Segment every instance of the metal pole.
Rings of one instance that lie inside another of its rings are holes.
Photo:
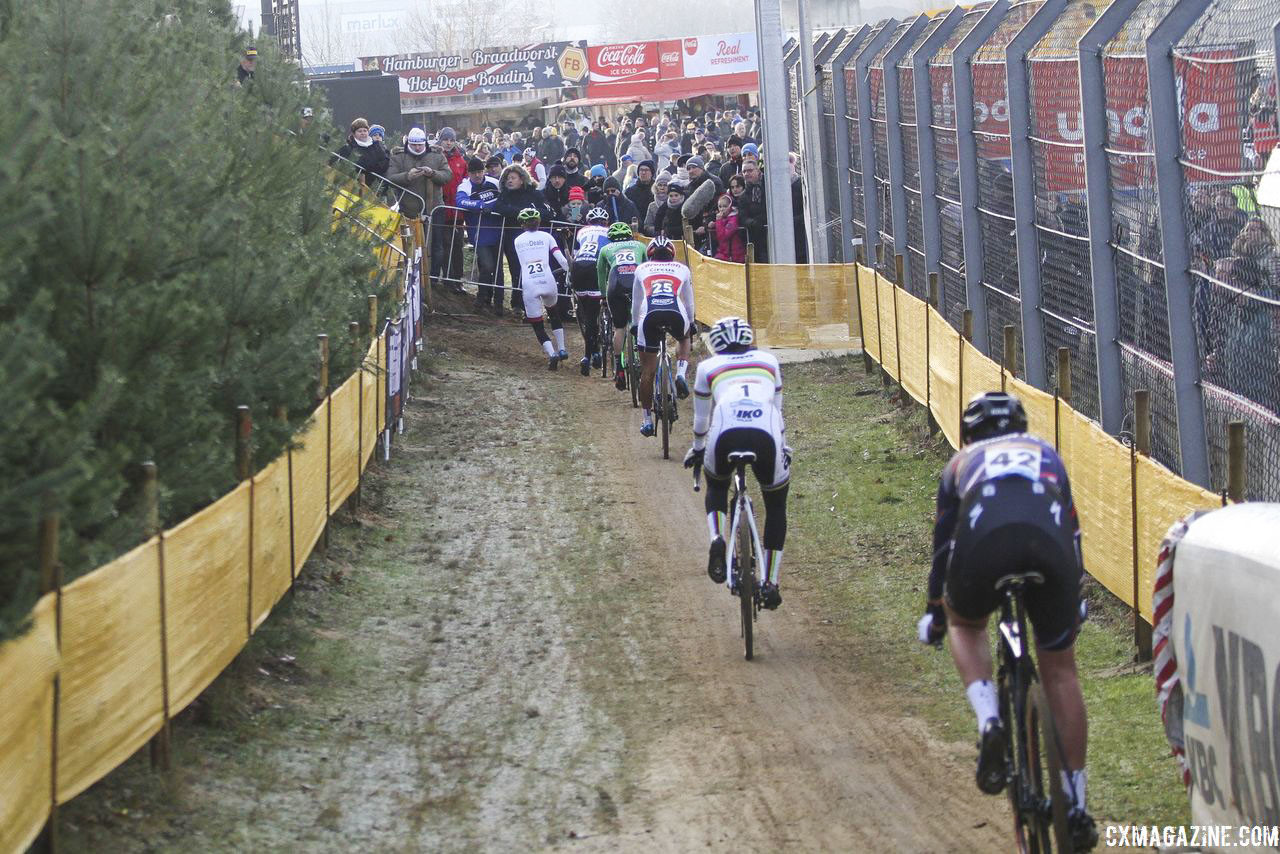
[[[1186,224],[1183,217],[1184,178],[1179,160],[1181,145],[1181,114],[1179,92],[1172,51],[1173,43],[1189,29],[1209,5],[1210,0],[1178,0],[1148,37],[1146,51],[1151,122],[1168,310],[1182,476],[1203,487],[1211,488],[1204,404],[1200,389],[1200,362],[1192,312],[1193,290]]]
[[[875,182],[875,165],[869,72],[872,61],[883,46],[887,44],[899,23],[895,18],[882,22],[880,31],[870,39],[855,61],[855,77],[857,88],[861,163],[863,184],[865,237],[869,258],[875,257],[876,248],[880,245],[879,206]]]
[[[889,168],[892,220],[892,234],[894,251],[904,258],[907,253],[907,216],[905,180],[905,166],[903,153],[898,63],[911,48],[929,23],[929,15],[921,14],[905,29],[883,57],[883,78],[886,109],[886,140]],[[898,285],[905,287],[904,273],[898,276]]]
[[[849,134],[843,124],[848,111],[848,100],[850,94],[846,85],[845,66],[854,56],[870,32],[870,27],[864,24],[838,53],[831,60],[831,68],[833,92],[833,111],[837,125],[835,136],[835,162],[838,176],[837,185],[840,189],[839,202],[843,240],[842,252],[845,263],[853,263],[855,259],[855,250],[851,239],[853,234],[851,193],[861,191],[849,185]],[[856,98],[856,92],[851,94]]]
[[[933,100],[929,67],[930,61],[945,43],[964,16],[964,8],[955,5],[946,15],[930,35],[921,43],[912,56],[913,81],[916,107],[917,145],[921,199],[922,237],[926,278],[939,272],[941,234],[936,195],[935,149],[932,108]],[[942,310],[940,301],[932,303],[938,310]]]
[[[825,44],[825,39],[815,46],[808,22],[808,0],[797,0],[798,22],[800,31],[799,44],[799,63],[796,70],[798,84],[801,154],[801,164],[805,193],[802,197],[808,226],[808,258],[811,265],[819,258],[825,263],[829,257],[827,247],[827,235],[824,227],[826,207],[825,188],[822,178],[823,156],[820,125],[821,109],[814,79],[815,71],[814,52]]]
[[[1009,10],[1009,0],[996,0],[973,29],[957,46],[953,54],[953,90],[954,94],[964,261],[968,310],[973,313],[974,345],[983,353],[989,353],[989,328],[985,296],[982,289],[983,245],[978,209],[979,199],[976,144],[973,135],[974,122],[972,57],[995,31]]]
[[[787,122],[785,97],[776,76],[762,72],[759,77],[765,147],[764,156],[768,229],[769,260],[774,263],[788,263],[794,260],[795,252],[789,175]],[[756,0],[757,30],[757,46],[761,69],[778,69],[783,67],[782,32],[780,0]]]
[[[1111,193],[1109,160],[1106,148],[1109,136],[1102,49],[1126,24],[1139,0],[1115,0],[1079,41],[1079,68],[1089,233],[1089,243],[1097,353],[1101,424],[1108,433],[1116,435],[1121,431],[1124,414],[1123,382],[1119,341],[1119,303],[1116,271],[1110,239],[1112,233],[1113,201]]]
[[[1029,383],[1042,390],[1048,389],[1044,344],[1039,248],[1036,230],[1036,195],[1034,153],[1031,145],[1029,73],[1026,58],[1028,52],[1045,36],[1068,5],[1069,0],[1046,0],[1007,45],[1005,56],[1013,187],[1018,279],[1021,311],[1024,376]],[[1010,367],[1017,364],[1011,357]]]

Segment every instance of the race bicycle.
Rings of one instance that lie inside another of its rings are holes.
[[[636,338],[634,330],[629,330],[624,334],[623,361],[627,384],[630,388],[633,408],[639,408],[639,384],[641,372],[641,367],[636,349]]]
[[[609,378],[613,367],[613,328],[611,314],[607,299],[602,296],[601,301],[601,309],[598,315],[598,347],[602,362],[601,374],[602,378]]]
[[[667,341],[667,336],[665,332],[661,334],[661,341],[654,381],[653,397],[654,415],[661,424],[663,459],[669,459],[669,434],[677,417],[676,406],[676,392],[673,371]]]
[[[1003,593],[998,636],[998,694],[1002,719],[1011,726],[1013,738],[1007,740],[1005,760],[1007,793],[1014,816],[1015,843],[1022,854],[1044,854],[1074,851],[1067,819],[1070,802],[1062,786],[1063,752],[1050,708],[1029,649],[1023,593],[1027,585],[1044,583],[1044,577],[1038,571],[1003,576],[996,583],[996,589]]]
[[[728,461],[732,469],[730,504],[729,567],[726,581],[731,594],[739,597],[741,632],[744,643],[746,660],[753,660],[753,625],[762,606],[760,573],[764,571],[763,549],[751,501],[746,489],[746,468],[756,461],[756,453],[748,451],[733,451],[728,454]],[[694,464],[694,491],[700,491],[701,464]]]

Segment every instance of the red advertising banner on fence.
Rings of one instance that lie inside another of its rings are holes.
[[[755,36],[749,32],[736,34],[701,36],[661,41],[622,43],[588,48],[588,97],[635,97],[650,100],[670,100],[695,94],[721,92],[748,92],[758,89],[758,67]]]
[[[588,48],[589,86],[593,84],[650,83],[660,80],[659,53],[659,43],[655,41],[606,45]]]
[[[424,95],[435,96],[567,88],[579,85],[587,75],[586,41],[563,41],[514,47],[484,48],[463,53],[441,54],[427,53],[364,57],[359,60],[360,68],[399,76],[402,97]]]
[[[974,62],[972,66],[973,81],[974,129],[976,140],[976,149],[978,157],[986,159],[1002,159],[1011,157],[1009,134],[1009,108],[1006,85],[1006,69],[1003,62]]]

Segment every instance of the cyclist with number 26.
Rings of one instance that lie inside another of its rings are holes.
[[[514,239],[514,246],[520,265],[520,278],[526,319],[530,324],[548,360],[548,369],[556,370],[560,361],[567,358],[562,320],[563,316],[558,300],[558,290],[552,267],[553,258],[561,270],[568,271],[569,264],[551,234],[540,230],[541,212],[536,208],[530,207],[520,211],[517,218],[524,231]],[[544,327],[544,308],[549,317],[555,341],[554,347]]]
[[[992,657],[987,632],[987,616],[1002,606],[1002,588],[1012,576],[1033,575],[1022,595],[1035,635],[1042,682],[1060,739],[1066,767],[1061,771],[1063,790],[1069,802],[1068,825],[1076,851],[1088,851],[1098,840],[1094,822],[1085,810],[1087,719],[1073,652],[1079,625],[1082,568],[1079,525],[1064,464],[1051,444],[1028,434],[1026,413],[1017,397],[996,391],[975,396],[962,414],[962,446],[943,471],[938,492],[933,561],[928,580],[928,607],[917,628],[920,642],[940,645],[949,625],[952,656],[977,719],[980,736],[976,784],[986,794],[1000,793],[1007,783],[1008,728],[1014,722],[1001,720],[999,695],[992,681]]]
[[[640,400],[643,414],[642,435],[651,437],[655,432],[652,416],[654,378],[663,335],[670,333],[678,342],[675,384],[677,396],[683,399],[688,396],[687,373],[695,313],[693,286],[690,269],[684,264],[674,260],[674,246],[671,240],[661,236],[651,241],[646,252],[648,260],[638,265],[633,273],[632,326],[637,335],[637,348],[641,354]]]
[[[792,454],[785,444],[785,426],[782,414],[782,378],[779,363],[772,354],[752,347],[754,332],[743,318],[726,317],[713,324],[707,337],[715,355],[698,363],[694,387],[694,441],[684,460],[685,467],[703,466],[707,479],[705,502],[710,540],[708,575],[717,584],[725,583],[728,495],[732,468],[729,455],[736,450],[754,452],[753,472],[763,492],[765,508],[761,605],[774,610],[781,604],[778,579],[787,527],[786,507]]]

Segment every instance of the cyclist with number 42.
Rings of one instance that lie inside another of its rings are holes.
[[[687,469],[701,463],[707,479],[705,502],[710,540],[708,575],[717,585],[726,581],[726,539],[728,535],[728,494],[732,469],[728,456],[737,450],[754,452],[753,472],[764,494],[765,520],[763,538],[765,580],[761,586],[761,605],[772,610],[780,606],[779,575],[787,527],[786,508],[792,452],[785,444],[785,425],[782,413],[782,376],[778,361],[772,354],[752,347],[754,336],[751,326],[741,318],[727,316],[712,326],[707,337],[715,356],[699,362],[694,383],[694,440],[683,461]]]
[[[613,342],[615,382],[616,388],[621,391],[626,389],[626,379],[622,359],[625,329],[630,325],[632,310],[632,294],[634,273],[645,252],[644,244],[634,239],[631,227],[619,221],[608,228],[609,243],[601,248],[597,262],[597,287],[606,297],[611,322],[614,328],[614,338]]]
[[[562,305],[557,305],[559,294],[552,268],[552,259],[563,270],[569,270],[569,264],[551,234],[540,230],[541,212],[531,206],[520,211],[517,218],[524,231],[513,240],[520,267],[520,281],[526,317],[548,359],[548,369],[556,370],[560,361],[567,357],[562,319]],[[554,347],[544,327],[544,309],[549,318],[555,341]]]
[[[637,336],[637,349],[641,355],[641,374],[639,393],[643,416],[641,434],[651,437],[655,432],[652,416],[654,380],[662,337],[669,332],[678,342],[675,388],[680,399],[688,398],[689,390],[686,378],[695,313],[693,285],[689,268],[684,264],[674,260],[674,245],[670,239],[660,235],[650,242],[646,251],[648,260],[638,265],[633,275],[632,308],[632,326]]]
[[[962,414],[962,446],[943,471],[938,492],[933,561],[928,580],[928,607],[917,628],[920,642],[939,646],[950,626],[952,656],[977,719],[980,737],[976,784],[984,793],[999,794],[1007,783],[1005,761],[1009,721],[1002,721],[987,631],[987,617],[1001,605],[1000,581],[1010,576],[1034,572],[1043,579],[1025,587],[1025,604],[1035,635],[1042,682],[1060,738],[1066,767],[1062,771],[1063,789],[1071,805],[1067,821],[1075,851],[1087,851],[1098,841],[1095,825],[1085,808],[1087,719],[1074,656],[1074,644],[1079,628],[1082,567],[1079,524],[1064,463],[1050,444],[1027,433],[1027,417],[1019,399],[1000,391],[975,396]]]

